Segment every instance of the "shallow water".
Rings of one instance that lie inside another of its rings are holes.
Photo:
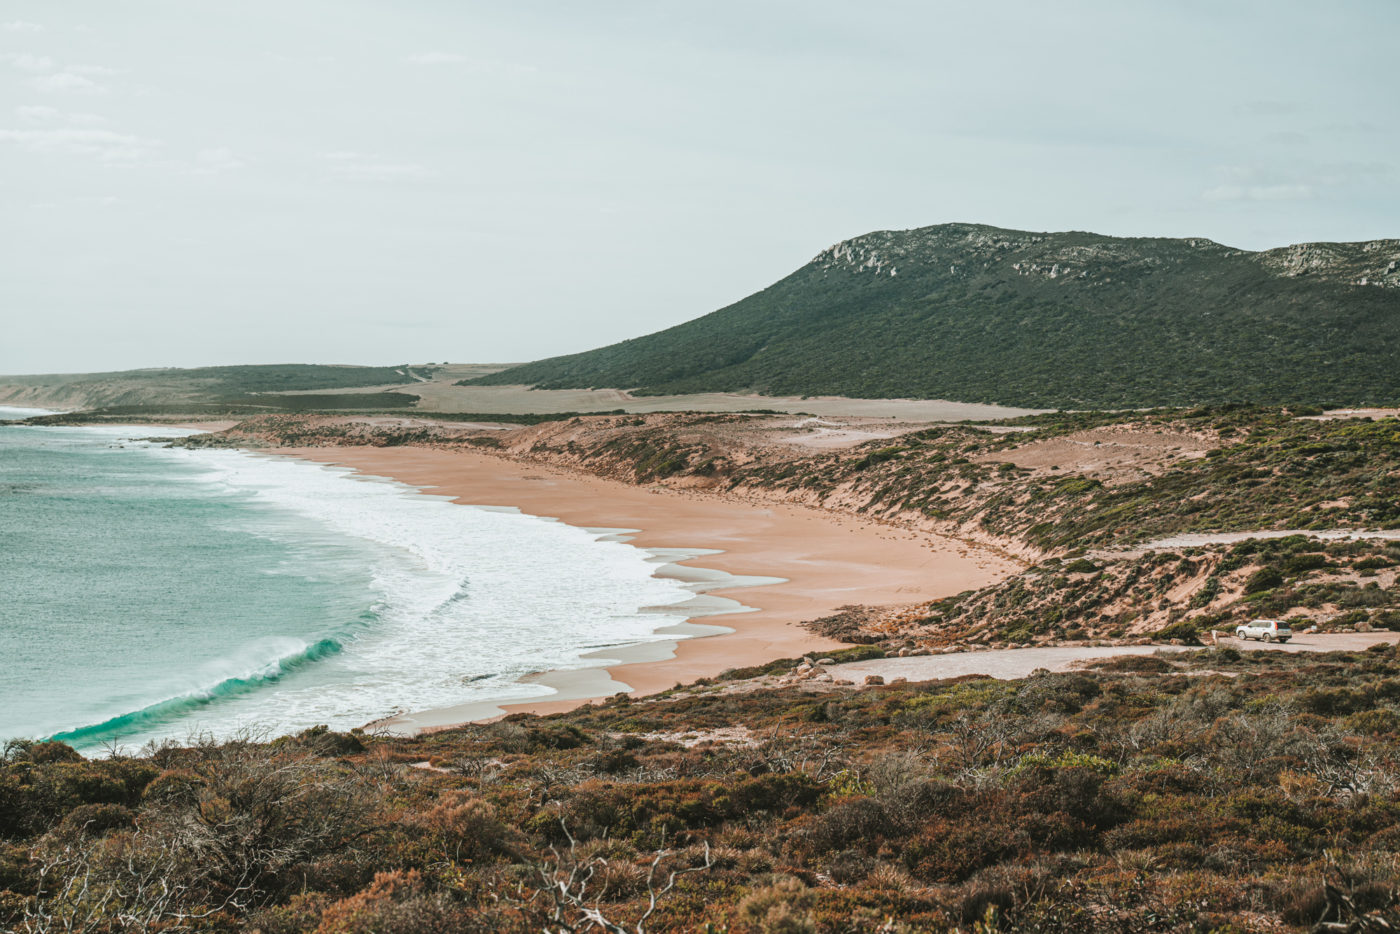
[[[476,701],[541,696],[549,689],[515,682],[533,670],[584,666],[579,655],[611,645],[655,639],[655,631],[683,618],[639,609],[676,604],[693,596],[679,582],[655,578],[646,552],[548,519],[453,504],[392,481],[369,479],[296,459],[235,451],[174,449],[139,438],[180,433],[148,427],[44,428],[0,424],[0,738],[59,736],[82,748],[208,733],[222,737],[245,731],[278,734],[324,723],[343,730],[397,712]]]

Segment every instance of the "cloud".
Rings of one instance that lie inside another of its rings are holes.
[[[1340,162],[1320,164],[1316,169],[1320,183],[1326,185],[1343,185],[1357,183],[1374,183],[1385,179],[1395,171],[1395,167],[1390,163],[1376,162]]]
[[[38,123],[58,120],[63,116],[62,112],[52,107],[37,105],[18,106],[15,111],[17,116],[23,121],[31,123]]]
[[[1271,117],[1290,116],[1299,114],[1303,112],[1302,106],[1296,103],[1276,100],[1254,100],[1236,104],[1234,108],[1235,115],[1246,116]]]
[[[1208,201],[1275,201],[1306,200],[1315,196],[1315,189],[1312,185],[1296,184],[1256,185],[1222,185],[1206,190],[1201,197]]]
[[[24,151],[46,154],[63,154],[95,157],[104,162],[115,163],[132,162],[156,151],[160,145],[159,141],[107,130],[78,127],[63,127],[46,129],[0,130],[0,142],[17,146]]]
[[[47,105],[24,105],[15,108],[15,115],[30,128],[0,130],[0,144],[11,144],[27,152],[88,156],[109,163],[130,163],[155,153],[161,146],[160,141],[102,128],[107,119],[94,114],[65,112]]]
[[[28,84],[38,90],[48,93],[74,93],[103,94],[107,93],[107,89],[86,77],[67,71],[54,74],[38,76],[29,80]]]
[[[53,60],[45,56],[38,56],[27,53],[5,53],[0,55],[0,61],[5,61],[17,70],[35,73],[50,71],[54,66]]]
[[[410,54],[405,60],[408,64],[417,65],[440,65],[461,63],[467,61],[466,57],[458,54],[440,51],[430,51]]]
[[[1308,200],[1325,194],[1328,190],[1353,185],[1376,185],[1394,172],[1394,165],[1382,162],[1340,162],[1294,165],[1291,171],[1282,172],[1257,166],[1241,165],[1216,167],[1222,183],[1204,190],[1201,196],[1204,200],[1216,202],[1243,201],[1265,202]]]
[[[100,65],[82,64],[67,66],[66,70],[75,74],[82,76],[112,76],[118,74],[119,70]]]
[[[224,147],[203,149],[197,153],[193,171],[197,174],[218,174],[223,172],[236,170],[244,167],[245,163],[229,149]]]
[[[11,32],[21,32],[36,33],[41,31],[45,28],[40,24],[26,21],[17,20],[0,23],[0,30]]]
[[[97,126],[107,123],[106,119],[98,115],[87,113],[66,113],[55,108],[42,105],[24,105],[15,108],[16,115],[23,122],[29,124],[45,124],[64,123],[74,126]]]
[[[324,154],[325,159],[330,163],[331,174],[336,177],[351,180],[384,181],[425,177],[428,173],[424,167],[416,163],[398,163],[385,161],[373,154],[366,154],[350,151],[337,151]]]

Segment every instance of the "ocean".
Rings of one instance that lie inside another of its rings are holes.
[[[649,553],[591,531],[516,512],[459,505],[401,484],[290,458],[227,450],[168,448],[159,439],[184,432],[150,427],[29,427],[0,423],[0,740],[55,737],[88,751],[197,737],[274,736],[321,724],[344,730],[396,713],[477,701],[531,698],[551,691],[516,679],[535,670],[592,666],[579,656],[603,647],[656,640],[656,630],[684,619],[658,610],[694,597],[677,581],[655,577]],[[0,420],[32,413],[0,408]]]

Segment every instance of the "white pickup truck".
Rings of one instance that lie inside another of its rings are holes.
[[[1292,637],[1292,630],[1285,621],[1273,619],[1256,619],[1237,627],[1235,634],[1237,638],[1242,640],[1251,639],[1261,640],[1267,643],[1272,642],[1286,643]]]

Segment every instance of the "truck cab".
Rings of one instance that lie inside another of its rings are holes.
[[[1286,643],[1292,637],[1292,630],[1285,621],[1274,619],[1256,619],[1237,627],[1235,634],[1240,640],[1255,639],[1269,643],[1273,642]]]

